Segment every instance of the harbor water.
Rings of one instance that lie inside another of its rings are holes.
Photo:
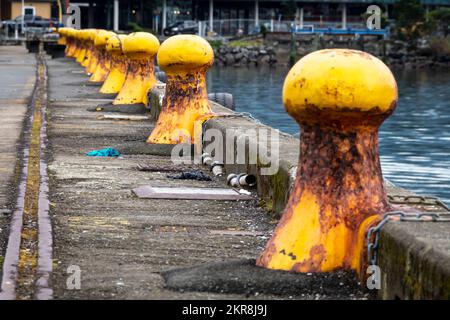
[[[422,195],[431,195],[440,197],[445,203],[450,204],[450,72],[428,71],[408,71],[394,72],[399,87],[399,101],[396,111],[380,128],[380,153],[383,172],[384,176],[397,185],[411,190]],[[261,122],[291,134],[295,134],[299,132],[298,126],[284,110],[281,98],[282,87],[284,79],[288,71],[287,67],[267,68],[222,68],[214,67],[207,76],[208,92],[228,92],[233,94],[236,106],[236,111],[250,113]]]

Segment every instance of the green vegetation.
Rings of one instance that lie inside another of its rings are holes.
[[[151,33],[155,35],[156,35],[156,32],[154,30],[142,27],[138,24],[134,22],[129,22],[126,28],[132,32],[146,32]]]
[[[217,49],[221,47],[223,43],[222,40],[208,40],[209,43],[213,49]]]
[[[436,31],[442,31],[445,37],[449,34],[450,16],[450,8],[440,8],[435,10],[434,10],[429,13],[429,19],[431,24]]]
[[[396,19],[397,35],[400,39],[411,41],[417,39],[425,29],[425,11],[419,0],[401,0],[396,2],[394,6],[395,18]]]
[[[285,20],[291,19],[295,16],[297,8],[297,5],[295,1],[293,0],[289,0],[287,1],[282,1],[281,6],[281,10]]]
[[[258,47],[264,44],[262,39],[258,39],[256,40],[237,40],[229,42],[228,46],[231,47],[250,47],[248,46]]]

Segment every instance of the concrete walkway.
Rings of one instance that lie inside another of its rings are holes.
[[[111,120],[102,118],[102,113],[88,112],[87,108],[105,102],[95,98],[98,87],[86,84],[87,77],[77,65],[68,59],[48,60],[50,85],[49,124],[50,155],[49,167],[55,250],[54,255],[54,293],[56,299],[106,299],[162,299],[233,298],[237,299],[266,298],[296,298],[305,299],[330,298],[366,298],[364,294],[350,294],[337,291],[334,295],[322,296],[318,294],[300,292],[274,296],[267,295],[225,294],[206,292],[183,292],[166,290],[160,272],[207,263],[256,258],[266,243],[276,223],[266,212],[259,208],[257,201],[243,202],[230,201],[166,200],[139,199],[131,193],[131,189],[146,184],[154,186],[226,187],[224,178],[206,182],[187,180],[170,180],[166,173],[137,171],[136,165],[172,165],[169,157],[142,155],[129,155],[119,159],[86,157],[85,153],[92,150],[115,146],[125,142],[144,141],[151,131],[154,123],[147,121]],[[81,290],[67,290],[66,283],[69,274],[66,269],[71,266],[81,269]],[[208,174],[207,168],[198,168]]]
[[[6,241],[8,236],[9,220],[15,201],[15,189],[17,184],[20,166],[18,155],[20,147],[20,138],[29,100],[33,90],[35,82],[35,59],[34,55],[27,52],[24,47],[18,46],[0,46],[0,147],[0,273],[6,246]]]

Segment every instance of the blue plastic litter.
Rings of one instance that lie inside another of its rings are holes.
[[[116,149],[112,148],[106,148],[104,149],[98,150],[94,150],[86,154],[87,156],[98,157],[119,157],[120,155],[120,154]]]

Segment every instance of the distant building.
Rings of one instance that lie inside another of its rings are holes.
[[[40,16],[44,18],[51,18],[52,8],[52,0],[42,0],[24,1],[23,6],[21,0],[0,0],[0,20],[6,20],[13,19],[24,14],[31,15],[35,15]]]
[[[325,25],[331,23],[350,26],[354,23],[362,23],[362,15],[370,4],[377,4],[389,16],[392,12],[395,0],[383,0],[379,1],[361,0],[253,0],[163,0],[156,1],[136,0],[79,0],[82,6],[82,12],[86,12],[83,19],[83,26],[114,28],[115,17],[118,29],[126,29],[130,22],[159,32],[168,25],[175,21],[188,20],[204,21],[208,24],[219,27],[233,24],[249,26],[249,24],[258,25],[263,20],[287,21],[302,18],[305,22]],[[421,0],[421,2],[431,10],[437,6],[450,6],[450,0]],[[114,16],[114,7],[119,11]],[[91,15],[87,14],[90,9]]]
[[[33,1],[25,1],[25,7],[34,10],[35,14],[40,16],[58,18],[59,2],[64,7],[69,4],[80,6],[81,12],[81,27],[86,28],[99,28],[128,30],[137,25],[144,28],[160,32],[167,26],[176,21],[189,20],[202,21],[203,26],[210,28],[217,32],[221,30],[248,29],[258,26],[262,23],[300,20],[306,24],[325,26],[332,24],[336,27],[351,27],[355,24],[363,24],[362,15],[370,4],[378,4],[383,12],[389,16],[392,15],[393,6],[396,0],[381,0],[377,1],[363,0],[221,0],[77,0],[73,1],[65,0],[35,0]],[[14,18],[22,13],[22,7],[21,0],[0,0],[0,16],[2,20]],[[431,10],[438,6],[450,6],[450,0],[421,0],[422,4]]]

